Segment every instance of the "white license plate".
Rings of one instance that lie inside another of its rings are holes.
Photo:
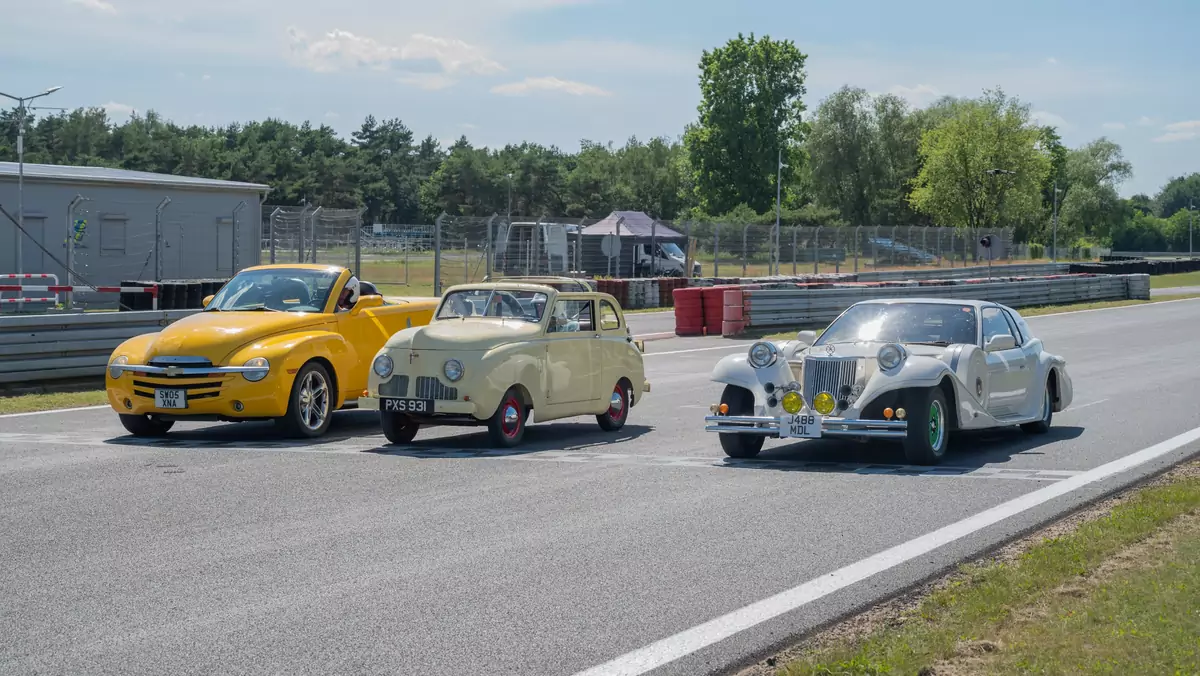
[[[386,412],[398,412],[409,413],[430,414],[435,412],[434,404],[434,400],[430,399],[411,399],[389,398],[381,398],[380,403],[380,410]]]
[[[167,409],[187,409],[187,403],[186,390],[178,389],[155,389],[155,402],[156,408]]]
[[[802,413],[793,415],[783,415],[780,420],[780,437],[785,438],[821,438],[822,416],[811,413]]]

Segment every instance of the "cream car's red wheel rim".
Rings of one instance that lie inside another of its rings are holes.
[[[501,429],[505,436],[512,438],[516,436],[519,432],[521,423],[520,416],[520,405],[515,397],[509,397],[503,404],[501,424]]]
[[[620,420],[623,416],[626,410],[624,389],[619,385],[614,388],[610,401],[609,416],[615,420]]]
[[[300,419],[302,423],[310,430],[317,430],[323,425],[329,413],[328,383],[318,371],[314,370],[307,373],[302,380],[298,398]]]

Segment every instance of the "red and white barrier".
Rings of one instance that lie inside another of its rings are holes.
[[[142,287],[101,286],[96,287],[61,285],[42,285],[38,286],[26,285],[0,285],[0,293],[7,292],[44,292],[53,293],[82,292],[89,291],[103,293],[149,293],[152,298],[152,310],[158,310],[158,286]],[[0,299],[0,303],[57,303],[57,296],[48,297]],[[0,277],[9,279],[21,277],[17,275],[0,275]],[[51,275],[45,275],[44,277],[54,277]]]
[[[53,296],[43,297],[20,297],[8,299],[0,298],[0,304],[26,304],[30,303],[45,304],[57,304],[59,300],[57,293]],[[33,279],[52,280],[54,286],[58,285],[59,280],[56,274],[48,273],[6,273],[0,275],[0,279],[16,279],[20,280]],[[33,287],[18,285],[7,285],[2,287],[0,294],[4,291],[13,291],[19,294],[28,289],[39,290],[44,290],[44,287]]]

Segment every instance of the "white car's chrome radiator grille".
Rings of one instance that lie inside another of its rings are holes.
[[[416,393],[415,394],[416,398],[440,400],[456,400],[458,397],[457,392],[457,388],[447,386],[440,382],[436,377],[424,376],[418,376],[415,382]]]
[[[851,357],[808,357],[804,361],[802,391],[803,396],[808,405],[812,407],[813,397],[822,392],[829,392],[837,401],[843,398],[842,387],[853,387],[856,381],[858,359]]]

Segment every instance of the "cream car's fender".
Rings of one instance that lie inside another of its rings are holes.
[[[910,354],[900,368],[890,372],[879,371],[870,378],[852,408],[860,412],[884,394],[907,389],[923,389],[937,387],[944,379],[949,379],[953,388],[955,400],[952,405],[956,407],[959,420],[974,420],[981,411],[980,400],[964,384],[964,379],[975,373],[986,389],[986,365],[981,351],[971,351],[971,346],[966,346],[966,359],[952,355],[950,365],[938,357]]]
[[[710,377],[713,382],[740,387],[753,393],[755,404],[755,415],[761,415],[766,409],[767,395],[765,386],[768,382],[778,386],[794,381],[789,364],[782,356],[770,367],[759,369],[755,368],[748,363],[748,353],[725,355],[715,366]]]

